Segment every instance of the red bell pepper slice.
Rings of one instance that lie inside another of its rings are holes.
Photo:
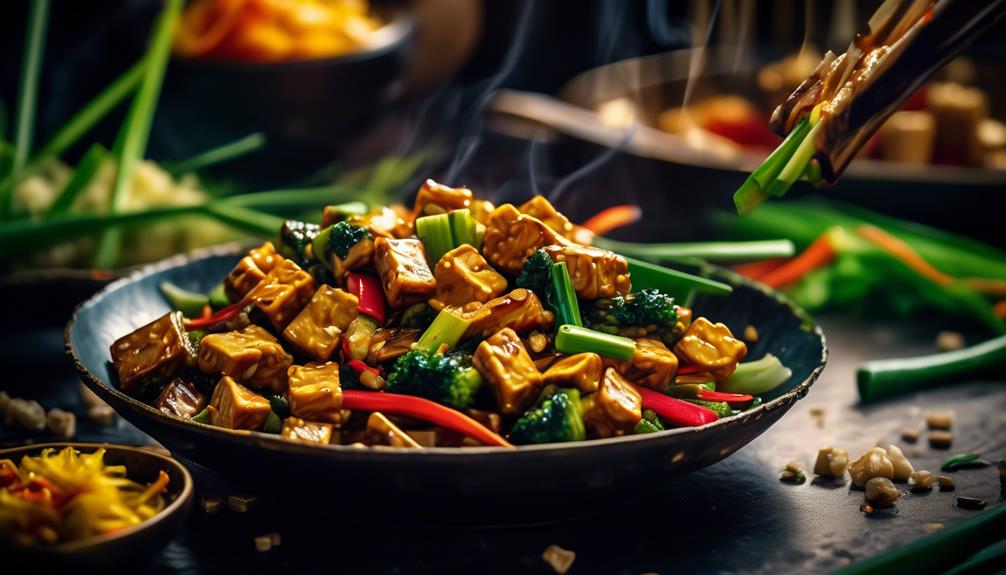
[[[424,420],[444,428],[452,430],[491,446],[514,447],[509,442],[480,423],[460,412],[426,399],[414,396],[361,390],[342,390],[343,400],[342,407],[346,409],[372,412],[376,411]]]
[[[704,372],[709,370],[697,364],[686,364],[679,367],[676,372],[676,375],[690,375]]]
[[[751,403],[754,399],[753,395],[720,392],[712,391],[704,388],[699,395],[699,399],[708,401],[723,402],[730,404],[742,404]]]
[[[359,301],[359,311],[375,320],[379,325],[383,325],[385,320],[385,301],[380,279],[375,276],[354,273],[350,272],[347,277],[347,291],[358,297]]]
[[[718,417],[716,413],[706,407],[671,397],[656,391],[633,384],[630,385],[642,396],[642,408],[654,411],[663,420],[674,426],[687,427],[695,427],[716,421]]]

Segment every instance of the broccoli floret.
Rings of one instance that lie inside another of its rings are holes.
[[[295,220],[285,220],[280,230],[279,249],[280,254],[292,260],[302,268],[306,268],[311,262],[307,254],[307,247],[318,234],[320,230],[319,225]]]
[[[654,411],[648,409],[643,411],[641,420],[635,425],[634,432],[637,434],[651,433],[664,430],[665,428],[659,417]]]
[[[578,441],[584,440],[586,436],[581,407],[579,390],[572,388],[557,388],[549,385],[543,392],[541,398],[535,406],[526,411],[514,425],[508,438],[515,444],[533,444]]]
[[[476,396],[483,382],[482,377],[471,364],[470,357],[456,354],[441,355],[420,350],[412,350],[398,358],[393,365],[386,380],[386,391],[422,397],[459,409],[471,407],[475,402]]]
[[[678,319],[677,307],[674,303],[674,298],[655,289],[645,289],[638,292],[616,297],[596,300],[586,315],[589,325],[594,329],[607,333],[633,338],[647,336],[661,339],[671,346],[675,335],[673,331]]]
[[[362,240],[372,237],[370,233],[366,228],[354,225],[345,221],[341,221],[333,224],[329,238],[326,256],[333,254],[344,260],[352,247]]]
[[[543,249],[539,249],[526,258],[521,272],[516,279],[516,285],[519,287],[532,290],[542,299],[546,299],[547,295],[551,288],[551,273],[552,261],[550,256]]]

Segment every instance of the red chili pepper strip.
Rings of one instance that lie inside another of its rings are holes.
[[[377,321],[378,325],[383,325],[385,320],[385,301],[380,279],[375,276],[354,273],[350,272],[347,277],[347,290],[359,298],[359,311]]]
[[[674,426],[695,427],[716,421],[718,417],[715,412],[705,407],[668,396],[653,390],[632,384],[633,388],[642,396],[642,408],[654,411],[663,420]]]
[[[376,411],[420,419],[457,432],[491,446],[514,447],[511,443],[478,422],[462,413],[429,400],[413,396],[380,392],[357,390],[343,390],[343,408],[351,410],[368,411],[372,412]]]
[[[753,395],[718,392],[705,389],[699,393],[699,399],[718,402],[725,402],[729,404],[742,404],[751,403],[754,399]]]
[[[676,370],[676,375],[690,375],[704,372],[709,370],[697,364],[687,364],[679,367],[677,371]]]
[[[368,365],[362,361],[357,359],[353,359],[345,364],[352,368],[358,375],[359,375],[365,372],[370,372],[379,375],[381,371],[376,368]]]
[[[186,320],[185,327],[188,331],[205,328],[230,319],[236,315],[248,303],[244,301],[230,305],[207,317],[203,317],[196,319]]]

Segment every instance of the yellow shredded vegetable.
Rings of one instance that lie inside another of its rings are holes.
[[[110,533],[136,525],[154,516],[165,507],[163,493],[170,479],[163,470],[153,483],[145,485],[129,479],[124,465],[104,465],[104,448],[85,455],[70,446],[59,451],[45,448],[39,456],[24,456],[18,465],[8,459],[0,460],[0,537],[22,546],[59,543]]]

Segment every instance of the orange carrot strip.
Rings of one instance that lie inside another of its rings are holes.
[[[775,258],[771,259],[740,264],[733,267],[733,270],[743,276],[756,280],[762,277],[786,264],[790,260],[787,258]]]
[[[635,205],[618,205],[603,210],[590,218],[581,225],[597,235],[602,236],[618,228],[633,224],[641,219],[642,215],[641,209]]]
[[[856,232],[862,237],[872,242],[903,262],[919,274],[940,285],[949,285],[954,282],[954,278],[937,269],[926,261],[909,245],[900,239],[875,226],[869,225],[861,225]]]
[[[994,313],[1000,318],[1006,320],[1006,300],[999,300],[995,305],[993,309]]]
[[[826,232],[819,237],[803,252],[775,270],[761,277],[759,281],[773,288],[780,288],[791,284],[801,279],[809,273],[830,263],[836,255],[828,234],[830,233]]]

